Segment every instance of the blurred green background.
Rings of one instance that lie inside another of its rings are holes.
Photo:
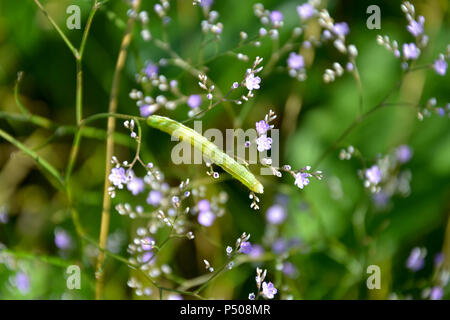
[[[281,194],[286,195],[289,215],[279,231],[282,238],[300,238],[304,246],[288,258],[298,269],[298,276],[292,279],[276,270],[277,258],[265,262],[243,264],[217,278],[205,292],[206,297],[245,299],[254,290],[255,265],[264,266],[275,285],[286,286],[294,299],[387,299],[392,292],[419,298],[421,290],[430,285],[433,269],[433,255],[443,250],[450,209],[450,140],[449,119],[433,116],[420,122],[413,108],[389,106],[368,117],[341,143],[341,147],[355,145],[368,160],[389,152],[398,145],[408,144],[414,152],[413,158],[404,166],[412,171],[411,194],[407,197],[394,197],[386,210],[377,211],[357,174],[360,164],[357,160],[340,161],[336,149],[319,165],[325,176],[323,181],[314,180],[303,190],[296,189],[291,178],[262,177],[265,187],[260,212],[250,210],[247,192],[243,186],[231,179],[209,186],[215,194],[224,189],[229,195],[226,214],[192,241],[177,241],[164,248],[158,261],[169,264],[176,275],[189,279],[205,273],[203,258],[218,266],[225,260],[225,248],[244,232],[250,233],[252,243],[260,243],[266,229],[265,212]],[[0,206],[8,213],[9,221],[0,225],[0,241],[13,259],[4,258],[0,267],[0,299],[92,299],[94,295],[95,250],[78,239],[62,193],[57,191],[29,158],[4,140],[0,140]],[[358,98],[354,79],[347,74],[330,84],[323,84],[322,73],[335,61],[345,62],[332,46],[307,52],[314,61],[307,71],[308,79],[301,83],[278,71],[265,78],[254,99],[242,106],[233,106],[242,128],[250,128],[272,108],[279,116],[275,125],[281,129],[281,162],[300,168],[315,162],[325,150],[350,124],[356,116]],[[20,100],[32,113],[46,117],[59,124],[73,125],[75,121],[75,62],[70,52],[33,1],[0,0],[0,112],[20,112],[14,100],[14,84],[19,70],[25,72],[20,87]],[[362,80],[365,111],[377,104],[401,77],[399,60],[376,43],[376,34],[387,34],[402,43],[411,41],[399,1],[356,1],[328,1],[327,7],[336,21],[347,21],[351,30],[348,40],[359,48],[357,62]],[[83,62],[84,92],[84,117],[107,111],[113,71],[123,33],[127,7],[124,1],[112,0],[104,4],[94,19]],[[84,138],[73,175],[74,202],[87,233],[98,239],[103,192],[105,140]],[[71,134],[51,138],[54,132],[21,122],[0,119],[0,127],[30,147],[38,147],[39,155],[64,172],[73,138]],[[200,29],[201,11],[188,0],[171,1],[171,22],[167,29],[171,45],[186,60],[195,62],[202,37]],[[205,168],[201,166],[174,166],[169,158],[173,143],[168,135],[144,126],[142,158],[157,164],[173,184],[184,178],[205,178]],[[213,9],[219,11],[224,30],[219,53],[234,48],[239,41],[239,32],[244,30],[250,35],[257,34],[260,24],[252,9],[253,1],[228,0],[215,2]],[[137,86],[134,77],[147,60],[157,61],[167,55],[152,44],[143,42],[136,29],[120,85],[118,113],[138,115],[138,109],[127,94]],[[450,41],[449,3],[445,0],[414,1],[418,12],[426,17],[426,30],[431,43],[421,59],[432,62]],[[441,104],[450,102],[449,76],[441,77],[430,69],[409,75],[397,93],[397,99],[424,103],[429,97],[436,97]],[[105,268],[105,298],[116,299],[137,298],[126,284],[132,270],[108,257]],[[233,81],[239,81],[249,64],[230,56],[224,56],[208,64],[208,74],[224,92]],[[49,0],[42,3],[75,45],[81,40],[82,30],[66,30],[66,7],[75,3],[81,7],[83,27],[93,2],[86,0]],[[139,222],[120,216],[113,209],[110,230],[119,244],[118,253],[126,257],[126,246]],[[267,9],[283,11],[286,23],[279,33],[282,42],[290,36],[290,30],[299,23],[295,8],[301,1],[274,1],[261,1]],[[175,67],[162,68],[166,77],[179,79],[183,93],[198,93],[197,79]],[[203,117],[203,128],[231,128],[233,123],[221,105]],[[405,261],[414,246],[426,247],[428,252],[424,269],[414,274],[405,268]],[[67,290],[65,279],[65,267],[75,263],[82,267],[82,290]],[[382,272],[382,290],[366,289],[366,267],[372,264],[380,265]],[[54,244],[55,227],[66,229],[74,239],[74,249],[62,253]],[[366,26],[366,7],[375,3],[381,7],[381,30],[369,30]],[[23,294],[10,283],[18,268],[25,271],[30,277],[30,290]],[[154,1],[143,1],[142,7],[150,12],[150,29],[155,37],[161,37],[160,23],[153,10]],[[257,55],[268,58],[271,51],[271,43],[266,40],[260,48],[246,47],[241,50],[252,59]],[[132,159],[135,145],[130,139],[115,149],[120,160]],[[175,111],[162,113],[180,121],[185,119],[189,107],[182,105]],[[213,43],[205,50],[205,56],[213,56],[216,50]],[[106,119],[94,123],[100,128],[106,128]],[[128,134],[119,121],[117,131]],[[450,297],[447,285],[446,298]]]

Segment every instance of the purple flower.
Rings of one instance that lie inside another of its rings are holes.
[[[432,288],[430,292],[430,300],[441,300],[443,298],[444,292],[443,288],[439,287],[440,286],[436,286]]]
[[[252,249],[251,243],[247,241],[243,241],[240,246],[240,250],[239,250],[241,253],[248,254],[251,252],[251,247]]]
[[[147,203],[155,207],[157,206],[161,203],[163,196],[163,194],[159,191],[155,190],[151,190],[153,191],[150,191],[146,200]]]
[[[407,260],[406,265],[407,268],[415,272],[423,268],[424,264],[424,260],[426,255],[426,250],[418,247],[415,247],[411,252]]]
[[[260,120],[262,121],[256,122],[256,129],[258,134],[261,135],[265,134],[270,128],[270,125],[264,120]]]
[[[14,279],[14,284],[21,293],[24,294],[28,292],[30,288],[30,283],[29,278],[25,273],[21,272],[17,273]]]
[[[2,211],[1,213],[0,211],[0,223],[4,224],[8,223],[9,219],[8,213],[6,211]]]
[[[264,254],[264,250],[262,246],[257,244],[253,245],[252,244],[250,252],[247,254],[252,258],[257,258]]]
[[[142,261],[143,263],[147,263],[151,261],[153,256],[154,256],[154,253],[151,251],[149,251],[142,254]],[[154,261],[153,259],[152,263]]]
[[[288,67],[295,70],[298,70],[304,67],[304,60],[303,56],[294,52],[291,52],[288,59],[287,60]]]
[[[117,168],[112,168],[111,171],[110,175],[108,177],[109,180],[112,184],[120,189],[122,189],[124,184],[127,182],[127,177],[125,171],[125,169],[121,167]]]
[[[200,6],[203,7],[211,7],[214,1],[215,0],[201,0],[200,2]]]
[[[445,115],[445,109],[441,107],[438,107],[436,110],[437,114],[442,117],[443,116]]]
[[[266,150],[270,150],[271,148],[272,139],[271,138],[266,136],[267,135],[261,135],[260,137],[256,139],[257,147],[258,151],[261,152],[265,151]]]
[[[443,253],[441,252],[437,253],[434,257],[434,262],[435,266],[441,266],[444,261],[444,257],[445,257]]]
[[[285,240],[281,238],[276,239],[272,245],[272,251],[276,254],[280,254],[286,251],[287,247],[287,244]]]
[[[169,300],[183,300],[183,297],[181,295],[177,294],[171,294],[166,298]],[[207,2],[205,1],[207,0],[202,0],[202,4],[204,1]],[[213,1],[211,0],[210,0],[211,2]]]
[[[66,250],[71,248],[72,243],[72,239],[66,230],[56,230],[55,233],[54,240],[56,247],[60,248],[58,249]]]
[[[127,189],[132,192],[133,195],[136,195],[142,192],[143,191],[145,186],[144,183],[143,179],[135,177],[133,177],[127,184]]]
[[[201,103],[202,105],[202,100],[200,95],[196,94],[192,95],[190,95],[187,101],[187,103],[189,107],[194,109],[200,107]]]
[[[314,8],[311,4],[307,3],[305,3],[297,7],[297,12],[299,16],[302,20],[306,20],[310,18],[314,15]]]
[[[151,237],[148,237],[148,236],[144,238],[141,245],[143,251],[149,251],[153,249],[152,242],[155,240]]]
[[[145,105],[143,105],[139,107],[140,115],[143,117],[147,117],[154,113],[156,111],[157,107],[157,105],[143,104]]]
[[[210,202],[208,200],[204,199],[203,199],[199,201],[198,201],[197,205],[198,209],[200,212],[205,211],[210,211]]]
[[[216,217],[211,211],[201,211],[198,215],[198,222],[202,225],[206,227],[210,227],[213,223]]]
[[[287,216],[287,213],[285,207],[281,205],[277,204],[275,204],[268,209],[266,213],[266,220],[270,223],[276,225],[280,224],[284,222]]]
[[[403,53],[405,58],[407,59],[411,59],[413,60],[418,58],[420,54],[420,50],[414,43],[410,43],[408,44],[403,44]]]
[[[350,31],[347,23],[345,22],[339,22],[341,23],[336,23],[333,27],[333,31],[336,35],[340,36],[345,37],[349,32]]]
[[[245,85],[249,91],[255,90],[260,88],[260,87],[259,83],[261,82],[261,78],[257,76],[255,77],[256,76],[252,73],[251,73],[246,77],[245,81]]]
[[[279,11],[272,11],[270,14],[270,19],[273,25],[274,24],[279,24],[283,19],[283,14]]]
[[[274,286],[272,282],[266,283],[267,282],[263,282],[262,287],[262,292],[264,297],[268,299],[273,299],[275,294],[277,293],[277,289]]]
[[[389,199],[389,195],[386,193],[382,191],[375,193],[372,195],[372,199],[376,207],[381,208],[379,209],[385,208],[388,203]]]
[[[396,150],[396,155],[397,161],[399,161],[401,163],[405,163],[409,161],[411,159],[412,155],[412,151],[410,147],[406,145],[400,145]]]
[[[424,25],[425,19],[423,16],[419,16],[418,19],[418,21],[412,20],[410,22],[407,27],[407,29],[414,37],[418,37],[420,35],[424,32]]]
[[[152,77],[156,77],[158,74],[159,69],[157,65],[150,63],[145,67],[144,73],[145,73],[147,77],[152,78]]]
[[[377,185],[381,180],[382,174],[381,170],[375,165],[372,166],[372,167],[366,170],[365,175],[368,181],[373,184]]]
[[[437,74],[444,76],[446,73],[448,66],[448,65],[444,58],[442,57],[438,57],[440,58],[436,59],[433,65],[433,67]]]
[[[293,264],[290,262],[284,262],[282,268],[282,272],[286,275],[290,277],[294,277],[296,276],[298,271],[294,264]]]
[[[309,184],[309,180],[308,178],[312,176],[308,173],[307,173],[297,172],[294,177],[295,179],[295,185],[302,189],[307,185]]]

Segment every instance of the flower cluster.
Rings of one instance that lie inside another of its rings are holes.
[[[249,299],[254,300],[261,296],[266,299],[273,299],[275,295],[276,295],[278,290],[275,288],[272,282],[268,282],[268,283],[264,281],[266,277],[267,273],[267,270],[263,270],[259,268],[256,269],[257,274],[255,279],[257,287],[258,290],[256,296],[253,292],[249,294]]]

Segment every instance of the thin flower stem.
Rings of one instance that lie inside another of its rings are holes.
[[[29,148],[19,141],[17,140],[6,132],[0,129],[0,136],[21,150],[33,159],[47,172],[55,178],[59,186],[64,190],[64,180],[56,169],[49,163],[44,159],[40,157],[37,153]]]
[[[104,189],[99,242],[100,248],[106,248],[110,217],[111,199],[108,193],[108,189],[110,185],[108,178],[112,166],[111,159],[114,153],[114,145],[115,117],[108,117],[107,132],[108,136],[106,144],[105,172],[104,185]],[[110,97],[109,109],[109,113],[115,113],[117,109],[118,99],[118,94],[120,78],[121,73],[124,67],[128,48],[132,38],[132,32],[135,20],[135,16],[132,15],[128,20],[127,27],[124,37],[123,37],[114,73]],[[103,292],[104,273],[100,272],[97,277],[96,282],[96,299],[101,299]],[[105,257],[104,251],[100,251],[97,258],[97,272],[103,264]],[[136,14],[140,6],[141,0],[135,0],[133,6],[133,10]]]
[[[39,1],[40,0],[33,0],[41,11],[47,18],[61,37],[71,51],[76,59],[78,59],[79,55],[79,51],[75,48],[71,42],[49,14]]]
[[[23,72],[21,70],[19,73],[18,71],[16,83],[14,89],[14,95],[15,101],[17,105],[21,111],[24,115],[30,115],[30,113],[27,109],[21,102],[19,98],[19,85],[21,80],[23,76]]]

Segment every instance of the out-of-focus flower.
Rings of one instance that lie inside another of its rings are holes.
[[[287,244],[285,240],[281,238],[279,238],[273,242],[272,247],[272,251],[276,254],[280,254],[286,251],[287,249]]]
[[[274,286],[272,282],[266,283],[267,282],[263,282],[262,285],[262,292],[264,297],[268,299],[273,299],[275,294],[277,293],[277,289]]]
[[[246,254],[247,254],[251,252],[251,247],[252,249],[251,243],[248,241],[243,241],[240,245],[240,252]]]
[[[157,65],[150,63],[145,67],[144,73],[145,71],[146,76],[150,78],[157,76],[158,74],[159,69]]]
[[[314,15],[314,8],[311,4],[307,3],[304,3],[304,4],[297,6],[297,12],[299,16],[302,20],[306,20],[310,18]]]
[[[414,60],[418,58],[420,54],[420,49],[413,43],[405,44],[407,43],[404,43],[402,49],[403,47],[403,53],[405,58]]]
[[[127,178],[126,173],[124,168],[120,167],[118,168],[112,168],[111,171],[110,176],[109,174],[108,178],[112,184],[120,189],[122,189],[124,184],[127,182]]]
[[[132,192],[133,195],[136,195],[144,191],[145,186],[144,183],[143,179],[137,177],[133,177],[127,184],[127,189]]]
[[[146,200],[148,204],[149,204],[156,207],[157,206],[160,204],[163,198],[163,196],[161,192],[156,190],[151,190]]]
[[[290,262],[284,262],[282,268],[282,272],[286,275],[293,278],[293,277],[297,276],[298,271],[294,264]]]
[[[211,211],[201,211],[198,215],[198,222],[202,225],[206,227],[208,227],[212,225],[216,217]]]
[[[438,286],[436,286],[432,288],[430,292],[430,300],[441,300],[443,298],[444,292],[443,288]]]
[[[157,109],[159,107],[155,104],[149,105],[151,104],[145,104],[139,107],[140,115],[143,117],[147,117],[154,113]]]
[[[56,246],[57,247],[62,250],[66,250],[71,248],[72,244],[72,239],[68,232],[64,230],[60,229],[56,230],[55,231],[54,241]]]
[[[332,30],[336,35],[344,37],[345,36],[349,33],[350,30],[347,23],[345,22],[339,22],[334,25]]]
[[[284,222],[287,216],[287,213],[285,207],[281,205],[277,204],[276,204],[268,208],[266,214],[266,218],[268,222],[275,225],[280,224]]]
[[[406,265],[407,268],[415,272],[418,271],[423,268],[424,264],[424,260],[426,255],[426,249],[417,247],[415,247],[411,252],[407,260]]]
[[[13,281],[14,284],[21,293],[24,294],[28,293],[30,289],[30,281],[28,276],[23,272],[18,272],[20,273],[17,273]]]
[[[373,165],[372,167],[366,170],[365,175],[368,181],[371,183],[376,185],[381,181],[382,173],[378,166],[377,165]]]
[[[406,145],[400,145],[396,150],[396,155],[397,161],[399,161],[401,163],[405,163],[409,161],[411,159],[412,155],[412,151],[410,147]]]
[[[444,76],[446,73],[448,66],[448,65],[443,56],[435,60],[433,67],[437,74]]]
[[[251,249],[249,253],[247,254],[252,258],[257,258],[264,254],[264,250],[262,246],[257,244],[255,244],[251,246]]]
[[[309,184],[309,179],[307,179],[311,176],[309,173],[305,173],[299,172],[295,174],[295,185],[302,189],[307,185]]]
[[[283,19],[283,14],[279,11],[272,11],[270,14],[270,19],[273,25],[274,24],[279,24]]]
[[[201,211],[209,211],[211,207],[209,201],[205,199],[201,199],[203,200],[198,201],[197,206],[198,210]]]
[[[287,60],[288,67],[295,70],[298,70],[304,67],[304,60],[303,56],[294,52],[291,52]]]
[[[409,23],[407,27],[407,29],[414,37],[418,37],[420,35],[424,32],[424,27],[425,19],[423,16],[419,16],[418,19],[418,21],[412,20]]]
[[[187,101],[187,103],[189,107],[194,109],[200,107],[200,106],[202,102],[201,96],[197,94],[193,94],[195,95],[190,95]]]
[[[181,295],[177,294],[169,294],[167,298],[169,300],[183,300],[183,297]],[[206,0],[202,0],[202,2],[204,1]]]

